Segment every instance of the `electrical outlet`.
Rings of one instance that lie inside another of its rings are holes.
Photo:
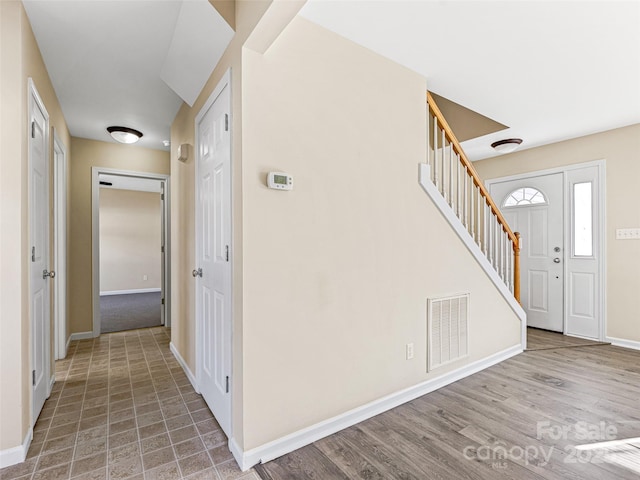
[[[148,280],[148,276],[147,275],[143,275],[143,281],[147,281]]]
[[[413,343],[410,343],[406,344],[406,359],[409,360],[413,358],[414,356],[414,345]]]
[[[640,239],[640,228],[626,228],[624,229],[616,229],[616,240],[625,240]]]

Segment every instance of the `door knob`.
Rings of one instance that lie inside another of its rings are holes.
[[[561,262],[560,258],[557,257],[553,259],[554,263],[559,263]]]
[[[55,272],[53,271],[47,271],[46,269],[44,270],[43,271],[43,279],[52,278],[56,277],[55,276]]]
[[[554,250],[556,252],[560,252],[561,248],[559,247],[555,247]]]
[[[192,276],[195,277],[202,277],[202,268],[198,268],[197,271],[195,268],[192,272]]]

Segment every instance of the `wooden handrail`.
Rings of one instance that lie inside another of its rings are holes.
[[[468,170],[472,178],[474,183],[479,189],[486,202],[490,207],[505,232],[509,237],[513,243],[514,247],[518,244],[516,237],[508,225],[480,178],[472,164],[466,156],[460,144],[437,105],[430,92],[427,92],[427,101],[430,109],[442,127],[447,138],[460,158],[461,162]]]
[[[445,134],[446,138],[460,159],[461,163],[465,166],[474,183],[478,188],[481,195],[497,219],[502,229],[508,236],[512,243],[514,259],[513,268],[513,295],[520,304],[520,234],[511,230],[502,214],[484,185],[475,169],[464,152],[460,144],[441,111],[438,107],[431,93],[427,91],[427,100],[428,108],[437,120]],[[438,144],[434,143],[434,150]]]

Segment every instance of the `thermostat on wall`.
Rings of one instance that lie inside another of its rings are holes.
[[[288,174],[280,172],[268,172],[267,183],[268,187],[272,189],[289,190],[293,190],[293,177]]]

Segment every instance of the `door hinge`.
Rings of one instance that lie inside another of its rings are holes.
[[[165,298],[162,298],[161,300],[161,304],[164,305],[165,303]]]
[[[226,260],[228,263],[229,259],[229,247],[227,244],[225,247],[225,254]]]
[[[226,376],[226,393],[229,393],[229,376]]]
[[[229,118],[228,114],[225,114],[225,131],[228,131],[229,129]]]
[[[164,193],[162,193],[161,196],[161,200],[164,200],[165,196],[164,198]]]
[[[31,124],[31,138],[35,138],[35,121],[32,121]]]
[[[33,262],[37,261],[35,259],[35,246],[32,246],[31,257],[31,261]]]
[[[163,246],[161,246],[161,253],[164,253],[165,249],[165,247]]]
[[[36,370],[33,370],[32,373],[32,385],[35,386],[36,384]]]

